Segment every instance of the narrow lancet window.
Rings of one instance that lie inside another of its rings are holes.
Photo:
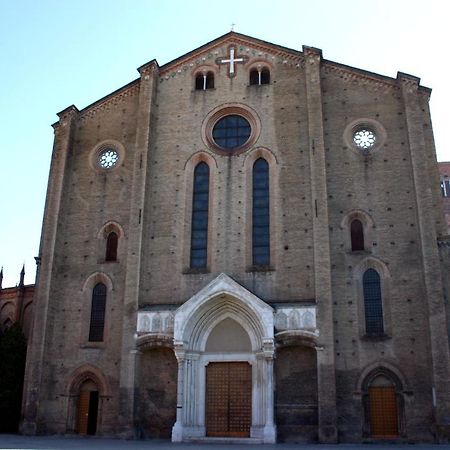
[[[191,240],[190,267],[194,269],[201,269],[207,267],[207,253],[208,231],[209,192],[209,166],[204,162],[200,162],[196,167],[194,171],[193,190],[192,218],[191,229]]]
[[[93,289],[92,298],[91,309],[91,313],[89,333],[89,342],[102,342],[104,337],[105,310],[106,308],[106,295],[107,291],[106,286],[102,283],[97,283]]]
[[[365,317],[366,333],[369,335],[380,335],[384,334],[383,314],[383,310],[381,288],[380,276],[376,270],[372,269],[365,270],[363,277],[363,287],[364,303]]]
[[[253,187],[252,196],[253,200],[252,209],[252,248],[253,266],[268,266],[270,263],[270,222],[269,199],[269,165],[265,159],[260,158],[255,161],[253,168]]]

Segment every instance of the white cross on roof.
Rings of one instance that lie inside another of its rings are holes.
[[[230,57],[227,59],[223,59],[219,60],[220,65],[221,64],[225,64],[230,63],[230,65],[229,72],[230,76],[234,76],[235,69],[234,65],[236,64],[234,63],[244,62],[244,58],[236,58],[234,57],[235,53],[235,51],[234,47],[230,47]]]

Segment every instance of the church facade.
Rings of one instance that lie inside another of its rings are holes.
[[[34,321],[27,361],[21,431],[25,433],[74,433],[133,438],[167,437],[175,441],[227,440],[321,442],[357,442],[384,439],[403,441],[444,441],[450,437],[450,377],[446,293],[449,272],[446,226],[440,207],[439,182],[428,103],[431,92],[416,77],[399,72],[395,79],[325,60],[320,49],[303,46],[302,52],[231,32],[164,65],[152,61],[139,68],[139,78],[80,111],[73,105],[58,114],[43,226],[34,309]]]

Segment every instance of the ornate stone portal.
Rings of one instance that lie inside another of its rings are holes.
[[[177,442],[206,437],[205,407],[206,369],[208,363],[222,361],[246,361],[252,366],[252,413],[250,437],[261,440],[266,443],[276,442],[276,432],[273,415],[274,407],[273,359],[274,353],[274,310],[268,305],[234,281],[225,274],[221,274],[176,311],[174,325],[174,350],[179,363],[178,376],[177,417],[172,434],[172,441]],[[224,329],[229,327],[235,331],[227,340],[220,340],[220,323]],[[218,325],[219,329],[214,333]]]

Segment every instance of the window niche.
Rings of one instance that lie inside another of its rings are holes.
[[[369,214],[362,210],[351,210],[344,218],[341,223],[341,228],[345,234],[345,248],[350,253],[371,253],[371,248],[370,244],[373,240],[373,231],[375,227],[373,220]]]
[[[98,264],[107,263],[112,263],[119,262],[120,256],[122,249],[122,243],[124,234],[121,226],[116,222],[109,221],[100,230],[97,237],[98,245],[97,244]]]

